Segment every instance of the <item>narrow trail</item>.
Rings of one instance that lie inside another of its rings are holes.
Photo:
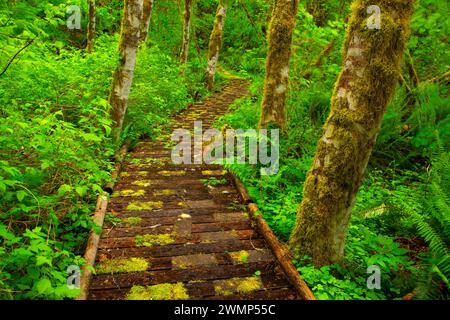
[[[218,165],[174,165],[171,161],[170,137],[156,141],[145,141],[137,146],[129,155],[129,160],[124,161],[124,166],[110,204],[109,211],[115,217],[105,222],[96,259],[97,274],[93,276],[89,290],[89,299],[265,299],[298,299],[296,292],[286,279],[276,259],[263,238],[254,228],[243,203],[229,175]],[[204,130],[211,126],[215,119],[225,113],[232,102],[248,93],[246,81],[233,79],[223,90],[177,115],[169,129],[183,128],[192,129],[195,120],[202,120]]]

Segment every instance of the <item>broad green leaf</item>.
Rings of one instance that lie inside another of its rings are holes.
[[[40,266],[44,264],[48,264],[46,265],[52,266],[52,260],[47,257],[43,256],[37,256],[36,259],[36,266]]]
[[[67,192],[71,192],[72,190],[72,186],[65,184],[63,184],[58,190],[58,195],[61,196],[67,193]]]
[[[42,278],[35,284],[35,288],[39,294],[44,294],[48,292],[52,288],[50,280],[46,278]]]
[[[21,202],[22,202],[25,197],[27,194],[27,192],[23,190],[20,190],[16,192],[16,196],[20,203]]]

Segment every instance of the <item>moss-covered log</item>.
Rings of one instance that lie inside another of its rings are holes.
[[[111,105],[111,117],[114,122],[114,137],[117,141],[121,131],[127,108],[128,99],[133,79],[136,60],[137,50],[139,44],[141,23],[143,10],[143,0],[125,0],[124,13],[122,21],[122,26],[119,47],[120,60],[113,76],[112,90],[109,97],[109,101]]]
[[[290,248],[299,256],[310,255],[315,265],[320,266],[338,261],[343,256],[345,239],[352,210],[355,202],[356,194],[361,184],[365,170],[378,134],[387,105],[394,92],[399,74],[400,65],[409,32],[410,19],[413,11],[413,0],[379,0],[377,4],[381,10],[381,29],[371,29],[367,28],[367,8],[374,3],[367,0],[357,0],[352,6],[352,14],[344,45],[343,69],[337,81],[332,98],[330,114],[324,126],[324,132],[318,144],[312,167],[308,173],[304,186],[304,197],[297,214],[297,221],[290,240]]]
[[[213,29],[210,36],[208,54],[208,63],[206,73],[206,84],[208,89],[212,90],[214,86],[214,79],[215,75],[220,51],[222,44],[222,38],[224,25],[228,6],[228,0],[219,0],[219,4],[217,10],[215,19]]]
[[[184,65],[187,61],[188,57],[189,41],[190,35],[190,30],[191,12],[192,0],[185,0],[184,16],[183,33],[183,39],[181,51],[180,56],[180,63]]]
[[[95,0],[88,0],[89,13],[89,17],[87,33],[87,44],[86,48],[89,54],[93,51],[95,38],[96,34],[96,4]]]
[[[292,35],[295,27],[296,15],[298,7],[298,0],[276,0],[269,28],[268,40],[269,46],[266,64],[266,72],[264,89],[264,93],[261,110],[260,128],[266,128],[272,124],[280,128],[285,128],[285,103],[288,84],[289,68],[289,63],[291,52]]]
[[[151,18],[154,2],[154,0],[144,0],[143,15],[141,27],[141,31],[140,36],[141,42],[145,42],[147,41],[150,24]]]

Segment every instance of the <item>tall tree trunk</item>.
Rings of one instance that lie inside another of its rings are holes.
[[[222,44],[222,38],[224,25],[228,6],[228,0],[219,0],[219,4],[217,10],[213,28],[210,38],[209,42],[208,59],[208,63],[206,73],[206,85],[209,90],[212,90],[214,86],[214,79],[216,71],[219,54]]]
[[[185,0],[184,16],[183,35],[183,41],[180,56],[180,63],[184,65],[187,61],[188,57],[189,44],[190,32],[191,10],[192,0]]]
[[[87,33],[87,49],[88,53],[92,53],[93,49],[94,49],[94,45],[96,34],[96,4],[95,0],[88,0],[89,12],[89,19]]]
[[[293,252],[300,256],[309,255],[316,267],[336,262],[343,256],[345,239],[352,210],[355,202],[356,194],[361,184],[366,167],[381,126],[382,119],[389,101],[393,94],[399,75],[400,65],[408,35],[414,0],[381,0],[376,3],[381,8],[381,29],[368,29],[366,24],[369,16],[366,9],[373,3],[368,0],[357,0],[352,7],[352,14],[344,45],[343,69],[336,83],[331,103],[330,114],[324,126],[323,134],[318,144],[314,161],[305,181],[303,200],[298,210],[296,224],[290,239],[290,246]]]
[[[144,0],[143,15],[141,30],[141,34],[140,36],[141,42],[145,42],[147,41],[149,29],[151,18],[154,2],[154,0]]]
[[[273,123],[279,128],[285,129],[285,103],[288,84],[289,70],[289,62],[291,54],[291,47],[293,31],[295,27],[296,16],[298,7],[298,0],[277,0],[274,5],[272,17],[269,28],[268,42],[269,46],[266,64],[266,72],[263,99],[261,109],[260,128],[266,128]]]
[[[322,27],[326,24],[327,20],[327,14],[328,16],[326,2],[325,0],[308,0],[306,4],[306,10],[314,17],[314,21],[317,26]]]
[[[133,79],[137,53],[140,37],[140,31],[143,9],[143,0],[125,0],[124,10],[119,47],[120,60],[113,77],[112,90],[110,94],[109,101],[112,107],[111,112],[111,116],[114,123],[114,139],[118,141],[122,127],[127,108],[128,99],[132,84]]]

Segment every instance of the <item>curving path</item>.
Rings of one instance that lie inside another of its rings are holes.
[[[139,144],[128,156],[113,195],[99,245],[95,267],[98,273],[93,276],[89,290],[89,299],[297,299],[297,294],[285,277],[277,261],[264,240],[253,227],[244,205],[229,175],[219,165],[174,165],[170,159],[171,149],[170,134],[174,128],[192,129],[194,120],[203,120],[203,129],[208,128],[216,118],[226,113],[229,105],[239,98],[247,94],[247,83],[242,80],[232,80],[219,92],[178,114],[167,130],[167,137],[154,141],[147,140]]]

